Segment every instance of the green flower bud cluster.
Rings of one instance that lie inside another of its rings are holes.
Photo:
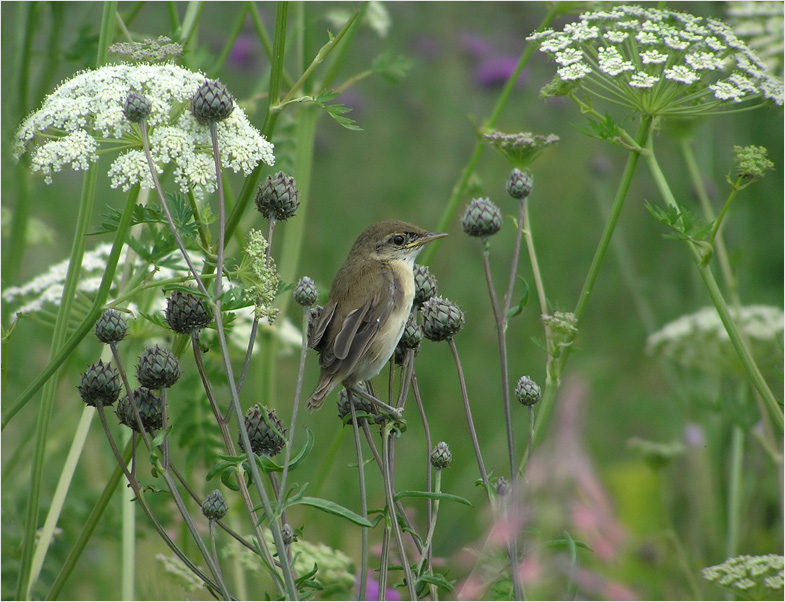
[[[219,520],[225,516],[227,512],[227,506],[221,491],[216,489],[207,496],[202,504],[202,512],[205,517],[212,521],[215,520]]]
[[[415,291],[414,294],[414,304],[418,307],[434,296],[437,292],[437,282],[435,277],[427,266],[415,264],[413,267]]]
[[[125,338],[128,330],[128,326],[127,322],[121,313],[115,310],[106,310],[97,321],[94,332],[99,341],[105,344],[117,343]]]
[[[275,176],[268,176],[265,182],[259,186],[255,200],[258,211],[269,219],[273,218],[279,221],[284,221],[294,216],[299,205],[299,191],[296,187],[295,179],[286,175],[282,172],[278,172]]]
[[[495,234],[501,229],[502,223],[502,215],[500,210],[489,198],[479,198],[471,201],[464,214],[461,220],[461,224],[465,233],[471,236],[478,237],[487,237]]]
[[[463,313],[458,306],[447,299],[437,296],[428,300],[421,308],[422,316],[422,327],[425,338],[435,342],[451,339],[462,329],[465,320]]]
[[[87,405],[95,407],[102,406],[112,406],[117,399],[122,389],[120,374],[110,363],[104,364],[100,359],[96,363],[89,365],[87,369],[81,376],[78,388],[81,398]]]
[[[528,406],[534,406],[541,400],[541,390],[538,384],[529,377],[527,376],[522,376],[518,381],[515,392],[516,399],[523,405]]]
[[[522,172],[516,168],[512,172],[507,181],[505,187],[508,194],[512,197],[519,200],[527,198],[530,194],[533,188],[533,178],[529,172]]]
[[[149,116],[152,104],[146,96],[135,92],[130,92],[126,98],[123,107],[123,112],[128,121],[135,123],[142,121]]]
[[[257,403],[247,411],[244,417],[244,424],[248,434],[252,452],[259,456],[274,456],[282,450],[286,443],[285,436],[286,432],[281,421],[277,416],[274,410],[265,407],[261,408]],[[241,435],[238,440],[240,448],[244,451],[243,437]]]
[[[163,403],[157,391],[143,387],[139,387],[133,391],[133,399],[139,413],[143,427],[146,432],[150,432],[162,428],[163,422]],[[117,404],[116,412],[119,422],[137,432],[139,432],[138,426],[131,402],[130,398],[127,394]]]
[[[293,291],[293,295],[295,302],[302,306],[307,307],[313,306],[316,302],[318,298],[318,290],[313,280],[307,276],[304,277],[298,282]]]
[[[224,120],[230,116],[234,109],[234,101],[231,95],[223,84],[216,80],[206,80],[197,90],[193,96],[191,102],[191,110],[193,114],[199,122],[204,124],[212,122],[218,122]]]
[[[182,334],[188,334],[197,333],[212,322],[213,318],[212,313],[204,299],[194,294],[179,290],[174,290],[167,299],[167,305],[165,313],[166,322],[173,331]]]
[[[448,467],[452,461],[452,455],[447,444],[444,442],[439,442],[431,452],[430,459],[431,464],[435,469],[440,470]]]
[[[179,361],[174,354],[156,344],[155,346],[146,348],[138,358],[137,369],[137,379],[141,385],[150,389],[171,388],[179,379],[181,373]]]
[[[408,319],[401,337],[395,350],[394,359],[397,365],[403,365],[409,350],[414,350],[415,355],[419,353],[423,336],[422,328],[417,322],[417,311],[413,310]]]
[[[338,409],[338,418],[345,424],[351,424],[351,411],[348,392],[344,388],[339,392]],[[353,393],[352,398],[356,413],[364,413],[377,417],[378,413],[375,405],[364,397]],[[361,423],[366,418],[360,418],[357,423]],[[364,385],[358,385],[360,388]]]

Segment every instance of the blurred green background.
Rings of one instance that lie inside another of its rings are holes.
[[[569,531],[575,539],[591,540],[591,528],[576,526],[566,500],[586,496],[586,481],[565,491],[547,487],[559,479],[560,453],[581,461],[609,504],[610,519],[620,533],[607,557],[581,550],[578,562],[642,599],[696,597],[686,575],[724,559],[724,514],[729,428],[727,417],[674,390],[660,361],[644,352],[648,332],[632,300],[619,258],[633,270],[658,327],[710,303],[683,245],[668,239],[643,204],[663,202],[643,166],[639,167],[614,239],[619,245],[604,264],[564,376],[575,405],[558,400],[545,444],[534,453],[545,479],[532,478],[530,536],[534,548]],[[345,130],[325,115],[319,116],[308,208],[293,219],[304,220],[305,237],[296,274],[312,276],[324,294],[357,234],[374,221],[396,217],[434,230],[476,142],[475,128],[491,111],[505,80],[547,10],[541,2],[397,2],[384,4],[392,23],[386,38],[362,27],[351,47],[336,83],[362,71],[381,53],[406,56],[412,63],[407,76],[396,83],[372,75],[339,97],[363,131]],[[573,310],[627,156],[626,151],[583,135],[584,119],[567,99],[540,100],[538,91],[555,72],[545,55],[534,53],[496,127],[500,131],[558,135],[562,140],[534,164],[535,189],[529,200],[533,234],[551,309]],[[443,294],[462,306],[467,324],[456,340],[467,376],[468,391],[486,464],[497,475],[508,475],[495,331],[484,281],[479,242],[462,234],[459,221],[463,206],[475,196],[489,196],[509,218],[490,246],[498,294],[503,294],[514,240],[514,203],[503,190],[510,168],[500,156],[487,149],[430,266]],[[724,231],[744,304],[783,304],[783,111],[760,110],[706,119],[692,141],[717,211],[729,192],[724,178],[733,170],[732,145],[764,145],[776,167],[762,182],[742,193],[731,208]],[[21,179],[9,146],[17,125],[59,81],[93,64],[101,9],[100,3],[34,3],[14,3],[2,3],[2,193],[4,254]],[[460,554],[464,546],[480,546],[491,523],[481,489],[472,486],[477,473],[448,346],[425,341],[415,365],[434,440],[449,443],[456,462],[444,474],[443,489],[469,498],[476,508],[443,505],[434,546],[449,579],[464,579],[473,565]],[[2,286],[20,285],[68,256],[82,176],[64,169],[49,187],[33,176],[31,216],[43,224],[45,238],[27,247],[19,274]],[[27,443],[35,422],[35,400],[12,420],[2,437],[3,598],[14,591],[29,472]],[[782,553],[781,470],[750,440],[744,475],[744,518],[739,553]],[[310,462],[291,476],[296,483],[325,481],[318,495],[358,509],[353,446],[348,428],[329,467],[322,463],[340,429],[332,395],[319,415],[300,414],[298,427],[313,430],[317,442]],[[96,428],[83,459],[36,593],[44,595],[114,464],[102,435]],[[218,74],[246,109],[253,124],[260,128],[270,63],[247,21],[227,62]],[[50,496],[82,407],[75,390],[79,372],[100,353],[97,342],[84,341],[63,372],[50,443],[43,503]],[[115,595],[120,513],[111,511],[78,566],[90,579],[71,579],[62,598],[110,599]],[[21,320],[3,350],[3,401],[13,401],[47,360],[51,328],[36,319]],[[511,323],[508,336],[511,382],[525,374],[545,384],[540,315],[533,289],[527,307]],[[207,2],[204,7],[194,51],[184,61],[190,68],[206,68],[221,50],[241,4]],[[244,407],[257,403],[273,406],[287,423],[297,369],[296,353],[282,351],[273,386],[252,375],[242,395]],[[425,443],[414,405],[407,408],[408,430],[396,443],[397,490],[424,488]],[[699,425],[706,443],[656,473],[626,445],[632,436],[662,443],[684,441],[690,425]],[[322,541],[359,559],[359,530],[297,510],[289,517],[308,541]],[[656,142],[664,171],[680,203],[699,210],[676,142],[661,132]],[[151,556],[160,547],[140,518],[139,597],[181,597],[179,589],[146,577],[145,571],[161,576]],[[340,27],[327,18],[354,3],[305,3],[305,16],[314,23],[314,52]],[[146,3],[132,25],[139,37],[170,35],[167,3]],[[296,109],[284,114],[274,138],[280,163],[266,173],[288,168]],[[534,596],[567,596],[555,551],[549,555],[552,578],[534,581]],[[125,195],[109,188],[103,160],[94,225],[109,206],[119,208]],[[725,2],[686,2],[676,8],[705,16],[724,17]],[[514,407],[518,452],[525,448],[529,420],[524,408]],[[385,503],[378,475],[368,469],[371,508]],[[310,391],[318,374],[316,354],[310,353],[304,387]],[[581,595],[610,600],[626,591],[586,588]],[[271,33],[276,4],[263,2],[257,7]],[[277,229],[273,255],[279,263],[289,223]],[[695,521],[712,507],[717,524],[696,532]],[[267,225],[257,213],[249,211],[240,230]],[[778,398],[782,396],[781,364],[769,381]],[[518,272],[533,287],[530,265],[524,253]],[[425,506],[411,503],[414,521],[422,528]],[[634,131],[634,116],[616,112],[617,122]],[[19,81],[20,61],[29,59],[30,81]],[[29,53],[18,45],[27,27],[33,31]],[[565,406],[578,412],[571,427],[559,410]],[[700,582],[697,595],[713,598],[718,593]],[[299,326],[299,308],[289,305],[286,316]],[[678,533],[683,561],[667,532]],[[287,69],[299,74],[295,56],[288,56]],[[696,493],[697,474],[711,485]],[[3,306],[5,328],[15,308]],[[171,403],[188,405],[173,389]],[[110,239],[97,235],[87,248]],[[137,9],[136,3],[121,3],[121,10]],[[186,4],[173,3],[181,18]],[[243,182],[232,176],[235,194]],[[56,47],[47,47],[56,29]],[[705,540],[715,526],[715,542]],[[606,538],[612,527],[599,525]],[[192,360],[183,367],[193,375]]]

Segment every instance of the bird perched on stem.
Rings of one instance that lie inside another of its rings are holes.
[[[330,392],[340,384],[350,390],[358,383],[376,376],[393,354],[411,311],[414,293],[413,265],[416,257],[426,243],[448,235],[444,233],[434,233],[401,221],[387,220],[372,225],[358,237],[333,282],[324,309],[314,325],[309,345],[320,353],[320,378],[307,404],[309,410],[318,410]]]

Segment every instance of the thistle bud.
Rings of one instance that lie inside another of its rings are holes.
[[[134,402],[138,410],[145,431],[149,432],[161,429],[163,425],[163,405],[159,396],[156,391],[143,387],[139,387],[133,391]],[[126,395],[117,403],[116,414],[120,423],[138,432],[139,428],[136,419],[129,397]]]
[[[462,329],[464,322],[464,315],[458,306],[447,299],[438,296],[430,299],[422,306],[422,326],[424,337],[434,342],[450,339]]]
[[[522,376],[518,381],[515,392],[516,399],[522,404],[528,406],[533,406],[539,402],[541,397],[541,388],[529,376]]]
[[[200,123],[206,123],[222,121],[230,116],[234,108],[234,102],[232,97],[227,90],[225,86],[216,80],[206,80],[197,90],[191,100],[191,111]]]
[[[227,506],[221,491],[216,489],[207,496],[202,504],[202,512],[205,517],[212,521],[215,520],[219,520],[225,516],[227,511]]]
[[[121,379],[118,371],[110,363],[104,364],[100,359],[97,363],[91,364],[81,376],[78,388],[81,398],[87,405],[95,407],[102,406],[111,406],[117,399],[122,389]]]
[[[201,330],[212,322],[213,317],[205,301],[196,295],[179,290],[174,290],[167,299],[167,306],[165,312],[166,322],[173,331],[182,334],[190,334]]]
[[[403,365],[405,359],[411,349],[415,350],[415,355],[419,352],[423,335],[422,327],[417,323],[415,310],[410,315],[404,328],[404,330],[396,348],[394,357],[396,364]]]
[[[351,410],[348,393],[346,389],[342,389],[339,394],[338,406],[338,418],[346,424],[351,423],[351,419],[346,420],[346,416],[351,416]],[[353,393],[352,398],[356,412],[376,416],[377,412],[374,404],[365,398]],[[360,418],[357,423],[361,423],[366,418]]]
[[[430,456],[431,465],[438,470],[448,467],[452,461],[452,455],[446,443],[444,442],[439,442],[434,448]]]
[[[284,427],[274,410],[270,410],[265,407],[261,409],[257,403],[245,413],[244,423],[247,430],[252,452],[259,456],[273,456],[279,453],[286,444]],[[242,435],[238,441],[241,449],[245,452]],[[261,412],[266,412],[266,416]]]
[[[414,305],[420,306],[437,293],[437,282],[427,266],[424,266],[415,264],[413,267],[415,288],[414,297]]]
[[[502,223],[502,215],[499,209],[490,199],[484,198],[479,198],[471,201],[464,214],[461,220],[461,224],[464,232],[471,236],[478,237],[486,237],[495,234],[501,229]]]
[[[302,306],[307,307],[313,306],[315,304],[318,297],[318,291],[316,286],[312,279],[308,277],[303,277],[294,288],[293,295],[295,302]]]
[[[123,107],[123,112],[127,120],[133,123],[137,123],[147,118],[151,109],[151,101],[144,95],[134,92],[130,92],[125,99]]]
[[[268,176],[264,183],[259,186],[255,200],[258,211],[269,219],[274,218],[279,221],[284,221],[294,216],[299,205],[299,192],[296,186],[294,178],[288,176],[282,172],[278,172],[275,176]]]
[[[533,178],[529,172],[522,172],[518,169],[514,169],[506,182],[506,190],[511,197],[519,200],[524,199],[529,196],[533,188]]]
[[[118,342],[125,338],[128,328],[127,322],[120,312],[111,309],[105,311],[97,321],[95,325],[95,335],[100,342],[107,344]]]
[[[145,387],[152,389],[168,388],[175,384],[180,376],[180,367],[179,362],[175,356],[169,351],[160,347],[157,344],[153,347],[148,347],[139,357],[137,368],[137,377],[140,384]]]

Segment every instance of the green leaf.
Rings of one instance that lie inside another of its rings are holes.
[[[564,534],[567,536],[563,539],[552,540],[546,543],[545,546],[552,549],[568,549],[572,554],[577,552],[577,548],[585,549],[589,551],[593,551],[591,547],[586,543],[579,540],[575,540],[567,533]]]
[[[522,282],[523,286],[523,291],[520,300],[518,304],[509,308],[507,312],[505,317],[509,320],[511,318],[516,316],[521,313],[528,301],[528,299],[530,288],[527,281],[522,277],[518,275],[518,279]]]
[[[375,58],[371,66],[372,70],[380,75],[386,80],[394,83],[405,77],[412,67],[413,63],[409,58],[403,55],[393,55],[390,53],[383,53]]]
[[[320,498],[305,496],[293,503],[287,503],[287,508],[293,505],[301,504],[311,506],[326,512],[343,518],[361,526],[372,528],[374,525],[366,519],[350,510],[332,501]]]
[[[667,238],[682,240],[688,240],[697,243],[704,241],[708,236],[712,228],[712,223],[705,220],[697,216],[687,209],[668,206],[664,209],[652,205],[646,201],[645,205],[651,214],[661,223],[669,228],[674,232],[663,236]]]
[[[438,573],[434,574],[426,573],[419,577],[417,581],[432,584],[442,588],[448,591],[452,591],[456,582],[455,580],[451,581],[446,579],[443,575]]]
[[[607,112],[602,120],[592,117],[588,117],[589,128],[581,127],[576,128],[589,137],[605,140],[615,140],[619,134],[619,129],[611,115]]]
[[[472,507],[472,504],[466,499],[456,495],[440,492],[436,492],[414,491],[408,490],[398,492],[393,499],[397,501],[404,498],[426,498],[435,500],[452,501],[457,502]]]

